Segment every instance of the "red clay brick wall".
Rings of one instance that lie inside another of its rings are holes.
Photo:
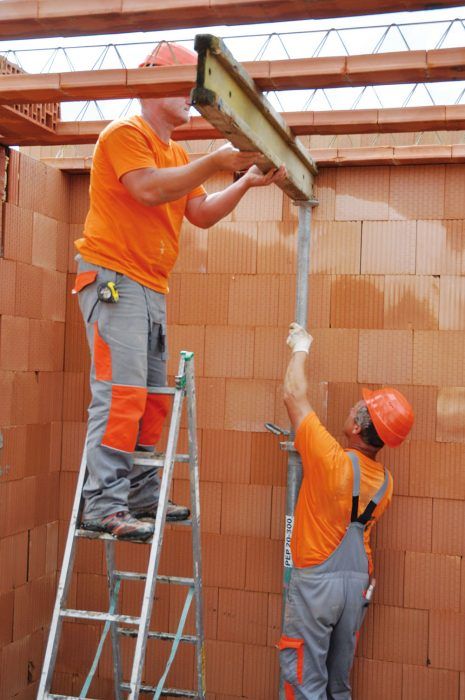
[[[375,536],[378,588],[361,637],[354,673],[354,700],[465,700],[465,481],[464,376],[465,166],[418,166],[327,169],[318,176],[319,206],[313,214],[309,326],[316,337],[309,364],[311,400],[323,421],[339,437],[345,414],[360,395],[360,386],[396,385],[404,391],[414,404],[417,420],[409,442],[396,451],[385,451],[384,460],[394,473],[396,497]],[[274,438],[263,430],[264,421],[287,422],[281,399],[281,382],[288,356],[285,345],[286,327],[294,314],[297,211],[277,189],[251,191],[233,214],[210,232],[184,226],[181,255],[171,281],[169,304],[171,375],[176,371],[178,350],[187,347],[196,351],[202,486],[202,515],[208,700],[269,700],[277,697],[278,663],[274,646],[279,636],[281,593],[283,509],[285,489],[285,459]],[[68,294],[64,368],[63,441],[59,515],[63,545],[85,426],[88,360],[82,324],[75,301]],[[97,628],[76,624],[66,627],[56,687],[61,692],[78,692],[97,641]],[[70,604],[102,610],[106,604],[103,556],[98,546],[79,550]],[[162,573],[189,574],[189,534],[174,528],[167,532]],[[88,176],[71,177],[70,241],[79,235],[87,206]],[[179,589],[161,589],[156,604],[157,628],[174,630],[182,603]],[[194,687],[193,650],[184,649],[172,676],[172,685]],[[106,649],[92,696],[112,698],[110,656]],[[144,568],[144,548],[125,546],[118,554],[118,567]],[[122,611],[136,615],[140,592],[128,587],[122,594]],[[174,499],[185,502],[188,488],[182,465],[174,481]],[[162,663],[150,653],[152,679]],[[71,245],[68,252],[69,288],[74,267]],[[208,185],[211,190],[224,186],[226,178],[218,177]],[[127,676],[131,644],[125,644],[125,671]]]
[[[67,176],[15,151],[10,151],[7,196],[2,208],[2,256],[0,260],[0,427],[5,445],[0,452],[0,699],[33,699],[43,654],[44,628],[48,626],[55,592],[58,563],[58,515],[62,420],[63,362],[65,319],[69,189]]]

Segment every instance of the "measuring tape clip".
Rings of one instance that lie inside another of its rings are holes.
[[[119,298],[119,293],[116,287],[115,283],[110,281],[111,282],[102,283],[98,285],[97,292],[98,300],[107,303],[114,303],[118,302]]]

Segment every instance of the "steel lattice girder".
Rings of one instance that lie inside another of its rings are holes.
[[[465,80],[465,47],[425,51],[408,51],[358,55],[246,62],[241,64],[261,91],[327,88]],[[0,88],[0,104],[12,104],[162,96],[183,94],[195,83],[195,66],[163,66],[154,68],[124,69],[113,69],[42,74],[22,74],[2,76]]]
[[[280,113],[282,117],[295,135],[321,135],[398,133],[440,131],[460,131],[465,123],[465,105],[435,105],[426,107],[391,108],[381,109],[312,111]],[[110,121],[68,121],[58,122],[56,131],[40,129],[35,129],[33,125],[16,120],[14,126],[0,136],[0,143],[7,145],[53,145],[94,144],[101,132]],[[192,117],[187,124],[175,129],[172,136],[174,140],[210,140],[223,137],[221,132],[202,117]],[[6,113],[1,122],[3,126]],[[7,106],[3,110],[11,110]]]

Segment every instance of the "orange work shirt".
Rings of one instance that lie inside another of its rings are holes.
[[[353,469],[350,459],[346,452],[321,423],[315,413],[311,412],[304,419],[296,431],[295,446],[301,456],[303,465],[303,479],[295,511],[291,547],[294,566],[299,568],[318,565],[325,561],[340,543],[350,522],[352,505]],[[384,469],[381,464],[354,450],[359,458],[361,475],[359,506],[359,515],[363,512],[371,499],[383,484],[384,478]],[[364,540],[371,574],[373,567],[369,538],[371,528],[388,506],[392,498],[393,483],[390,473],[387,492],[374,511],[372,521],[365,527]]]
[[[86,261],[122,273],[143,285],[162,293],[168,293],[168,276],[177,259],[181,226],[188,199],[206,194],[202,186],[197,187],[190,193],[176,200],[151,207],[137,202],[119,180],[125,173],[142,168],[168,168],[182,166],[189,162],[188,155],[180,145],[170,140],[168,144],[162,141],[142,117],[134,116],[129,119],[114,121],[101,132],[95,148],[90,181],[90,208],[85,223],[83,237],[75,242],[76,248]]]

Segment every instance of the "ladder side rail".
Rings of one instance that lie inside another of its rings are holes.
[[[71,516],[63,558],[52,617],[37,696],[37,700],[42,700],[50,691],[60,639],[63,619],[60,613],[67,596],[72,576],[76,547],[76,532],[81,500],[81,495],[86,474],[87,452],[87,435],[86,437],[76,487]]]
[[[165,462],[159,495],[159,506],[157,510],[148,566],[146,582],[144,590],[141,614],[130,682],[130,692],[128,700],[137,700],[139,696],[151,615],[162,545],[168,502],[168,498],[174,466],[176,449],[181,419],[181,413],[184,395],[185,359],[181,356],[176,384],[169,431],[165,456]]]
[[[121,686],[123,681],[122,674],[120,640],[118,632],[118,622],[110,622],[110,629],[112,648],[113,667],[115,690],[115,700],[123,700]],[[118,603],[116,586],[120,584],[121,580],[115,575],[115,542],[105,541],[105,550],[107,570],[107,575],[110,607],[112,601],[115,601],[113,613],[118,613]]]
[[[189,465],[190,477],[190,491],[194,579],[196,643],[197,689],[199,699],[204,700],[206,691],[205,684],[205,656],[203,614],[202,579],[201,545],[200,516],[199,462],[198,457],[197,429],[196,398],[194,364],[193,354],[186,363],[188,428],[188,440],[190,461]]]

